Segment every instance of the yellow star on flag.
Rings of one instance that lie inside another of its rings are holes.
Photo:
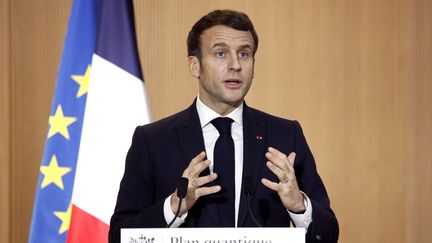
[[[72,204],[70,204],[67,210],[68,211],[54,211],[54,215],[62,221],[62,223],[58,231],[59,235],[65,232],[69,229],[70,225],[71,216],[72,210]]]
[[[80,87],[77,93],[77,94],[76,98],[80,98],[82,96],[87,93],[90,79],[91,66],[89,64],[84,75],[72,75],[71,78],[80,85]]]
[[[41,186],[42,189],[49,185],[53,183],[63,190],[64,188],[62,177],[63,176],[71,171],[71,167],[62,167],[58,166],[58,164],[57,159],[55,155],[53,155],[48,166],[41,166],[40,169],[41,172],[44,176]]]
[[[49,127],[48,138],[49,138],[53,136],[57,133],[59,133],[67,139],[69,139],[69,137],[68,126],[77,120],[77,118],[75,117],[70,117],[64,116],[63,111],[61,105],[58,105],[55,113],[54,116],[50,116],[49,119],[50,129]]]

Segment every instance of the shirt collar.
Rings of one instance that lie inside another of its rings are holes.
[[[219,114],[210,108],[201,101],[198,94],[196,104],[196,106],[202,129],[203,128],[209,124],[212,120],[218,117],[222,117]],[[242,111],[243,113],[243,103],[227,115],[223,117],[228,117],[234,120],[234,122],[241,126],[242,126],[243,122]]]

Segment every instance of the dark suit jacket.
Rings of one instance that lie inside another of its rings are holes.
[[[120,236],[120,228],[155,227],[166,227],[166,222],[163,215],[163,208],[164,200],[175,191],[179,179],[191,160],[200,152],[205,150],[202,132],[196,107],[195,102],[189,108],[174,115],[151,124],[138,127],[135,131],[132,143],[126,159],[125,172],[121,183],[114,215],[111,220],[109,238],[111,242],[119,242]],[[243,177],[249,176],[254,178],[254,190],[251,207],[254,215],[261,224],[268,227],[289,227],[290,223],[289,215],[283,206],[277,193],[267,188],[260,182],[260,178],[267,178],[273,181],[278,181],[274,174],[265,166],[265,151],[270,145],[288,155],[292,151],[296,152],[296,158],[294,166],[299,187],[311,200],[313,209],[312,220],[306,236],[306,242],[337,242],[338,236],[338,224],[335,216],[330,207],[330,203],[324,186],[317,172],[314,159],[305,139],[301,128],[298,122],[278,118],[249,107],[245,103],[243,112],[244,152]],[[181,227],[216,227],[220,226],[211,195],[199,199],[189,212],[185,222]],[[242,190],[240,201],[238,227],[256,227],[249,214],[245,195]]]

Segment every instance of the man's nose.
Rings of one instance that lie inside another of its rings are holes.
[[[239,59],[237,55],[232,55],[229,61],[228,66],[228,70],[231,71],[240,71],[241,69],[241,67]]]

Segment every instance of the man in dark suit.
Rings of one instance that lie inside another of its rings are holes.
[[[171,227],[254,227],[258,224],[269,227],[289,227],[291,221],[295,227],[306,228],[306,242],[338,242],[338,225],[323,184],[317,172],[315,162],[298,122],[275,117],[247,106],[244,100],[252,82],[254,69],[254,58],[258,45],[258,38],[253,26],[247,15],[232,10],[216,10],[201,18],[192,28],[188,37],[188,58],[190,73],[199,80],[199,95],[190,107],[174,115],[151,124],[137,128],[126,161],[125,171],[121,184],[115,211],[110,224],[109,242],[119,242],[121,228],[151,227],[165,227],[174,216],[180,201],[175,191],[180,177],[188,178],[187,194],[181,206],[179,216]],[[221,130],[216,120],[228,121],[228,134]],[[219,139],[226,141],[227,147],[220,153]],[[248,181],[248,189],[241,187],[245,177]],[[252,214],[248,211],[249,204]]]

